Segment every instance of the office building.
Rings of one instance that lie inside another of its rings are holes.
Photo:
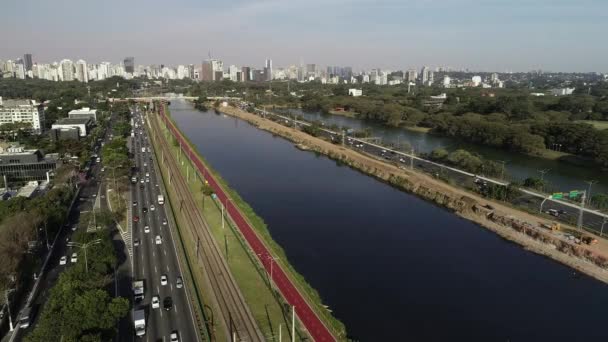
[[[56,170],[59,162],[54,155],[45,156],[43,152],[39,150],[26,150],[18,145],[14,145],[7,148],[0,148],[0,174],[7,177],[7,181],[23,181],[46,180],[49,172]]]
[[[272,64],[272,60],[270,59],[266,59],[265,64],[264,72],[266,76],[266,80],[271,82],[273,73]]]
[[[51,129],[60,129],[73,128],[78,129],[79,135],[81,137],[85,137],[90,129],[93,125],[93,121],[88,118],[80,118],[76,119],[70,118],[58,119],[52,126]]]
[[[202,81],[215,81],[223,79],[223,63],[221,60],[211,59],[203,61],[202,68]]]
[[[44,112],[41,106],[40,106],[33,100],[4,100],[0,96],[0,126],[9,123],[13,123],[22,122],[31,124],[31,128],[34,133],[39,134],[44,130]]]
[[[242,76],[242,80],[243,82],[247,82],[252,80],[251,68],[249,67],[242,67],[241,70]]]
[[[30,54],[25,54],[24,57],[24,62],[25,70],[28,71],[32,71],[33,66],[32,55]]]
[[[72,110],[68,113],[68,117],[71,119],[90,119],[94,122],[96,122],[96,114],[97,110],[95,109],[91,109],[87,107],[84,107],[84,108]]]
[[[128,73],[133,74],[135,71],[135,66],[134,57],[126,57],[124,60],[124,64],[125,72]]]

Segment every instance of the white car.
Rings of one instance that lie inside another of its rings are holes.
[[[161,278],[161,284],[162,286],[166,286],[168,283],[167,277],[166,275],[162,275]]]
[[[150,179],[148,178],[146,178],[145,182],[148,183],[149,183]]]
[[[163,218],[162,225],[167,225],[167,221],[168,220],[164,219]]]
[[[162,239],[160,235],[157,235],[155,238],[155,244],[158,245],[162,244]]]
[[[152,205],[150,205],[150,211],[155,211],[155,207],[152,203]]]
[[[67,256],[62,256],[60,259],[59,264],[62,265],[66,265],[67,263]]]
[[[77,253],[73,253],[71,257],[71,261],[72,263],[76,263],[77,261]]]
[[[140,183],[142,183],[142,184],[146,181],[143,179],[144,178],[140,179]]]
[[[105,167],[102,167],[101,170],[101,172],[104,172],[105,171]]]
[[[160,303],[159,296],[153,296],[152,299],[151,304],[152,302],[152,309],[156,309],[160,308]]]
[[[177,331],[173,331],[170,336],[170,342],[179,342],[179,339]]]
[[[145,233],[149,233],[150,231],[150,229],[148,225],[145,225],[144,227],[144,231]]]

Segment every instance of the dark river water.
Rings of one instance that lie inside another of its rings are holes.
[[[344,322],[350,335],[364,341],[608,341],[606,309],[608,305],[608,286],[585,276],[574,275],[572,270],[543,257],[532,254],[484,229],[435,206],[346,167],[341,167],[331,160],[298,150],[289,142],[253,127],[245,122],[211,112],[199,112],[183,101],[173,101],[170,108],[175,121],[209,162],[267,223],[274,239],[284,248],[289,260],[318,292],[337,317]]]
[[[592,187],[592,193],[601,192],[608,193],[608,173],[601,170],[599,166],[593,167],[584,167],[557,161],[523,155],[495,148],[470,144],[457,139],[385,126],[376,122],[336,115],[325,115],[319,112],[306,112],[296,109],[290,109],[288,113],[301,115],[308,120],[317,120],[342,127],[348,127],[357,130],[370,129],[374,137],[381,137],[384,143],[390,142],[394,144],[407,142],[418,151],[426,153],[441,147],[451,151],[461,148],[477,153],[490,160],[505,161],[505,169],[512,180],[523,180],[529,177],[540,177],[539,170],[548,170],[543,179],[548,181],[550,189],[556,191],[569,191],[575,189],[583,190],[588,188],[586,181],[595,180],[599,182]]]

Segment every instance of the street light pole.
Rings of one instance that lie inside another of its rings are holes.
[[[85,268],[87,274],[88,272],[88,267],[87,250],[90,246],[98,244],[101,242],[101,239],[97,239],[84,244],[73,242],[69,243],[68,246],[74,246],[84,250],[85,258]]]
[[[603,234],[603,230],[606,223],[608,223],[608,218],[606,217],[604,217],[603,220],[601,227],[600,235],[602,238]]]
[[[591,203],[591,189],[592,185],[596,184],[599,182],[596,180],[590,180],[585,182],[590,186],[588,186],[587,197],[588,203],[586,204],[590,205]]]

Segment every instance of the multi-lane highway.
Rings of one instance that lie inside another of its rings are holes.
[[[170,341],[171,332],[177,332],[181,341],[200,341],[185,285],[178,286],[178,279],[182,279],[182,273],[176,252],[173,230],[173,221],[167,216],[168,204],[158,204],[158,195],[163,194],[154,154],[146,132],[144,118],[139,111],[134,112],[134,122],[138,125],[134,129],[135,137],[131,138],[131,150],[134,156],[136,182],[131,185],[131,211],[130,215],[132,231],[133,269],[133,279],[144,280],[145,288],[145,297],[142,301],[134,302],[134,309],[144,308],[146,312],[146,332],[143,341]],[[160,308],[152,308],[152,296],[158,296]],[[165,302],[172,305],[165,307]]]

